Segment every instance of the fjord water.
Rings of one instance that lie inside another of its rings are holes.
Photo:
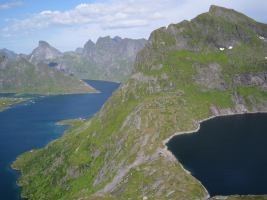
[[[42,147],[50,141],[59,137],[60,137],[66,128],[66,126],[57,126],[56,122],[66,119],[83,118],[91,118],[101,107],[114,90],[118,88],[120,84],[102,81],[87,81],[87,82],[102,93],[94,94],[84,94],[68,95],[48,96],[39,98],[35,98],[34,102],[29,102],[17,105],[3,112],[0,112],[0,199],[7,200],[20,200],[19,189],[16,185],[16,180],[19,174],[10,168],[11,163],[15,160],[18,155],[29,150]]]
[[[203,184],[211,196],[220,195],[243,194],[241,195],[254,194],[258,195],[267,193],[267,114],[257,114],[249,114],[230,116],[219,117],[203,122],[199,131],[191,134],[178,135],[171,139],[167,145],[169,150],[173,153],[183,166],[186,169]]]

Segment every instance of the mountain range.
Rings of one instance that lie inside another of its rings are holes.
[[[146,39],[140,39],[136,40],[127,38],[123,39],[117,36],[113,38],[108,36],[106,37],[100,37],[95,44],[90,40],[85,44],[83,48],[79,48],[75,51],[62,53],[50,45],[46,42],[42,41],[39,42],[39,46],[27,57],[29,61],[35,64],[46,64],[66,73],[71,74],[81,79],[88,79],[105,80],[118,82],[122,82],[127,80],[130,75],[132,71],[134,62],[137,52],[143,48],[146,43]]]
[[[183,132],[194,130],[198,127],[201,120],[215,116],[252,112],[267,111],[267,25],[256,21],[234,10],[211,5],[209,12],[200,15],[189,21],[185,21],[160,28],[152,32],[146,45],[137,55],[134,65],[133,74],[112,96],[92,119],[87,120],[71,128],[59,139],[49,144],[45,148],[31,151],[20,156],[13,164],[13,168],[20,170],[21,174],[18,183],[22,188],[22,196],[32,200],[41,199],[88,200],[163,199],[189,200],[202,199],[208,199],[209,195],[203,186],[190,174],[185,171],[179,162],[167,149],[165,144],[173,135]],[[266,199],[266,196],[240,196],[236,195],[223,197],[223,199]],[[90,50],[86,51],[79,49],[77,53],[89,55]],[[212,197],[209,199],[217,199],[222,197]],[[95,45],[88,43],[88,48]]]
[[[90,40],[85,44],[83,48],[79,48],[74,52],[67,52],[63,53],[58,50],[45,41],[39,41],[38,46],[34,49],[30,55],[20,54],[19,55],[6,49],[0,50],[0,92],[5,93],[9,92],[16,93],[58,94],[91,92],[95,90],[91,86],[80,80],[84,79],[103,80],[120,82],[125,81],[128,79],[132,71],[134,62],[137,52],[143,48],[146,43],[145,39],[136,40],[130,39],[123,39],[117,36],[117,37],[112,38],[108,37],[99,38],[95,44]]]

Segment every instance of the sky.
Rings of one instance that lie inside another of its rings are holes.
[[[0,0],[0,48],[6,48],[19,53],[30,53],[38,44],[38,40],[44,40],[48,42],[53,46],[62,51],[74,50],[78,47],[82,47],[89,39],[96,41],[98,37],[111,36],[117,36],[137,39],[138,38],[148,38],[151,32],[160,27],[169,25],[171,23],[177,23],[185,19],[189,20],[202,13],[208,11],[210,5],[217,5],[237,10],[263,23],[267,23],[267,0],[44,0]]]

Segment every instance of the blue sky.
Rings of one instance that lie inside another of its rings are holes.
[[[214,4],[235,9],[261,22],[267,23],[267,1],[263,0],[171,0],[76,0],[0,0],[0,48],[7,48],[18,53],[29,53],[36,47],[39,40],[44,40],[62,51],[73,50],[83,45],[87,40],[91,39],[95,41],[98,37],[107,35],[114,36],[118,35],[122,37],[139,38],[148,38],[150,34],[153,30],[162,26],[166,26],[171,23],[177,23],[185,19],[190,19],[203,12],[208,11],[210,5]]]

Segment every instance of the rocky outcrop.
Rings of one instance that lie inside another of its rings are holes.
[[[106,37],[100,37],[95,43],[90,40],[84,45],[84,47],[79,49],[79,55],[72,55],[72,58],[66,54],[61,61],[65,66],[66,70],[67,70],[81,78],[101,79],[106,80],[119,81],[125,81],[129,77],[132,72],[134,61],[137,53],[144,47],[146,43],[146,39],[142,39],[136,40],[127,38],[123,39],[117,36],[113,38],[108,36]],[[81,62],[82,62],[84,66],[81,66]],[[80,74],[82,70],[84,74]]]
[[[247,73],[239,74],[234,77],[234,83],[238,86],[257,86],[263,89],[263,90],[267,91],[267,73],[265,70],[264,72],[252,73]]]
[[[266,42],[258,36],[267,36],[266,25],[261,24],[233,10],[212,6],[209,12],[201,15],[190,21],[186,21],[158,29],[152,33],[147,44],[137,55],[134,72],[127,82],[120,87],[105,104],[96,116],[72,129],[60,139],[50,144],[46,148],[23,155],[17,159],[13,166],[21,171],[22,175],[18,182],[22,188],[23,195],[33,199],[84,199],[88,200],[101,199],[121,200],[130,199],[171,199],[182,200],[209,199],[208,194],[204,187],[189,173],[178,162],[165,148],[165,142],[175,134],[189,133],[199,127],[199,122],[214,116],[250,112],[267,111],[267,93],[263,90],[266,68],[264,55],[267,47]],[[49,168],[63,153],[67,159],[61,165],[55,167],[47,179],[47,174],[43,174],[44,169]],[[98,47],[111,47],[121,39],[102,38],[99,42]],[[89,42],[87,46],[88,50],[85,55],[94,55],[93,50],[97,44]],[[70,166],[81,172],[78,177],[69,172]],[[103,63],[112,58],[112,54],[108,54]],[[62,183],[56,187],[51,182]],[[98,51],[96,57],[106,51]],[[60,182],[68,176],[68,182]]]
[[[75,75],[77,77],[81,79],[94,79],[107,80],[119,82],[124,81],[129,77],[132,72],[135,58],[138,51],[144,47],[146,43],[146,39],[129,39],[127,38],[123,39],[117,36],[113,38],[108,36],[106,37],[100,37],[95,44],[91,39],[85,44],[83,48],[79,48],[72,52],[68,52],[62,53],[44,41],[40,41],[38,46],[28,57],[29,61],[35,65],[40,64],[44,64],[54,68],[67,74]]]
[[[197,84],[204,86],[211,89],[216,89],[223,90],[227,89],[227,84],[223,79],[221,70],[222,70],[221,66],[217,63],[209,63],[207,66],[195,65],[196,71],[197,69],[197,74],[194,78]]]
[[[62,54],[60,51],[53,47],[51,45],[44,41],[39,41],[39,44],[37,48],[35,48],[29,56],[29,61],[34,64],[36,65],[41,64],[49,64],[49,61],[57,58],[61,56]]]

